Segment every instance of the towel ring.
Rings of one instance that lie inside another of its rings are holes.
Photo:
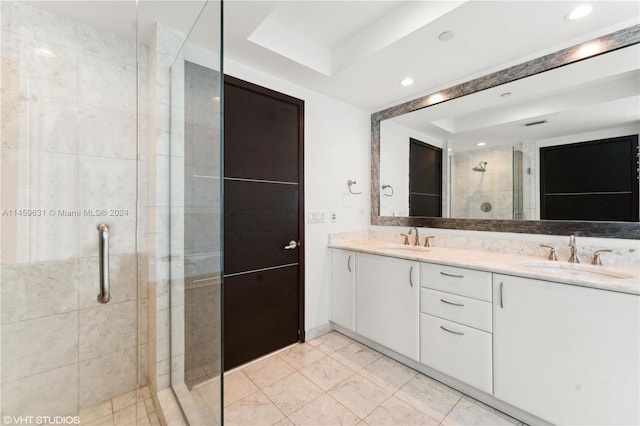
[[[387,197],[391,197],[394,195],[394,191],[392,186],[387,184],[383,184],[385,185],[382,185],[383,195]],[[391,192],[389,193],[386,191],[384,190],[389,189],[390,189]]]
[[[348,180],[347,184],[350,193],[355,195],[362,194],[362,192],[353,192],[351,188],[352,186],[352,185],[356,184],[356,181],[352,180]]]

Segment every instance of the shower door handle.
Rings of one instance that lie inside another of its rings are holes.
[[[103,223],[98,225],[99,237],[99,272],[100,292],[97,297],[98,302],[104,304],[108,303],[110,299],[109,263],[109,247],[108,243],[109,233],[109,226]]]

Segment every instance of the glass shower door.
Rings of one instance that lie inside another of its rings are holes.
[[[171,154],[170,165],[171,187],[170,205],[171,285],[171,386],[190,424],[213,425],[222,424],[222,297],[222,268],[221,202],[222,198],[221,111],[222,100],[221,45],[222,2],[208,1],[203,7],[171,67]]]
[[[145,318],[138,289],[138,52],[134,23],[136,19],[137,1],[111,2],[51,2],[1,1],[1,81],[0,210],[1,214],[0,287],[1,392],[0,409],[5,424],[57,424],[103,422],[130,424],[150,420],[144,407],[151,394],[137,388],[148,380],[143,369],[139,369],[139,318]],[[123,26],[102,18],[116,13]]]

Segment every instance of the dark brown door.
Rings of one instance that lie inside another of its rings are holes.
[[[227,370],[304,339],[304,278],[303,191],[303,139],[304,101],[228,76],[225,76],[224,112],[224,366]]]
[[[410,159],[409,182],[410,199],[409,202],[409,216],[442,217],[442,149],[428,144],[412,138],[410,138]]]

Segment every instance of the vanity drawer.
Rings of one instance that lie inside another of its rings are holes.
[[[493,388],[492,379],[492,335],[488,333],[425,314],[421,314],[421,362],[426,365],[470,385],[492,395]]]
[[[455,267],[425,263],[421,263],[420,276],[420,285],[424,287],[490,302],[492,301],[492,274],[488,272]]]
[[[487,302],[425,288],[421,288],[421,312],[452,321],[489,332],[492,332],[492,304]]]

